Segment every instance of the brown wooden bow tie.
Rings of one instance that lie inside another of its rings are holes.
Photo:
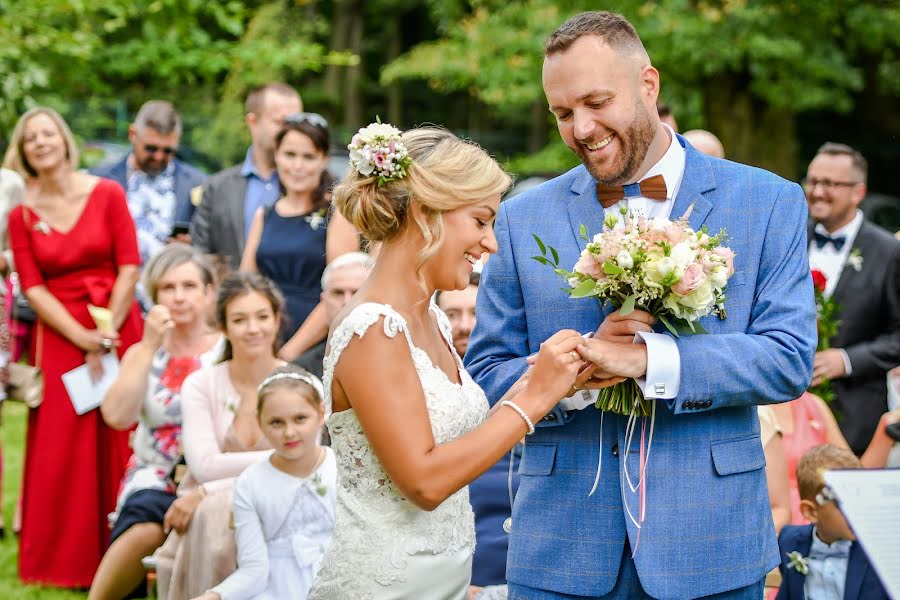
[[[596,186],[598,198],[604,209],[612,206],[625,197],[635,197],[642,196],[656,201],[663,202],[667,200],[667,189],[663,175],[656,175],[636,183],[623,186],[610,186],[598,183]]]

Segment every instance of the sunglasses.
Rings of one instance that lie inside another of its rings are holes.
[[[326,119],[318,113],[300,112],[291,114],[285,117],[284,122],[286,124],[298,124],[306,122],[314,126],[324,129],[328,129],[328,124]]]
[[[143,147],[145,151],[149,154],[156,154],[157,152],[161,152],[168,156],[175,155],[177,148],[166,146],[161,147],[156,145],[149,144],[145,144]]]

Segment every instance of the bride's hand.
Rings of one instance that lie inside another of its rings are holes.
[[[582,363],[582,358],[575,349],[584,341],[581,335],[573,330],[562,330],[553,335],[541,345],[526,385],[526,390],[536,397],[541,399],[542,405],[548,410],[554,406],[560,399],[566,396],[575,381]]]

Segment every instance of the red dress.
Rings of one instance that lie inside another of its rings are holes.
[[[44,372],[45,387],[42,405],[29,414],[22,492],[22,523],[19,553],[19,576],[24,582],[43,583],[63,587],[89,587],[109,540],[107,516],[115,507],[117,489],[130,454],[127,431],[115,431],[105,425],[98,409],[80,416],[76,414],[61,379],[62,374],[85,363],[84,351],[39,319],[33,338],[31,355]],[[119,266],[140,264],[135,228],[122,188],[113,181],[101,179],[89,196],[75,225],[66,234],[51,228],[32,210],[18,205],[9,215],[9,238],[23,290],[43,284],[81,324],[90,329],[96,328],[87,310],[88,304],[107,307]],[[142,328],[140,312],[136,303],[120,329],[119,355],[140,339]]]

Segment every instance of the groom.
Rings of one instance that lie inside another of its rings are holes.
[[[765,171],[701,155],[660,121],[655,108],[660,81],[633,26],[619,15],[594,11],[572,17],[546,39],[542,83],[563,140],[578,154],[584,165],[502,204],[495,227],[499,251],[486,265],[478,300],[477,324],[465,359],[469,370],[494,403],[526,369],[525,357],[537,351],[541,342],[563,327],[597,334],[581,352],[597,365],[592,381],[620,376],[635,378],[657,406],[646,480],[646,511],[641,530],[636,527],[641,500],[632,489],[639,477],[640,430],[626,447],[625,418],[605,413],[602,423],[591,394],[577,389],[545,417],[526,444],[512,519],[507,575],[512,599],[647,598],[762,598],[764,575],[780,562],[769,505],[755,405],[796,399],[809,385],[816,337],[812,289],[806,253],[806,203],[799,187]],[[727,286],[726,320],[709,317],[701,322],[711,335],[675,338],[650,331],[651,318],[638,310],[626,319],[589,299],[569,299],[553,271],[529,258],[538,253],[532,232],[559,251],[561,265],[571,269],[583,245],[578,234],[583,223],[591,236],[600,231],[606,213],[617,214],[622,206],[650,217],[677,218],[688,213],[692,228],[727,229],[727,245],[735,251],[735,272]],[[626,185],[622,199],[600,205],[596,186],[630,184],[659,175],[665,192],[646,197],[634,186]],[[599,467],[597,491],[588,496]]]

